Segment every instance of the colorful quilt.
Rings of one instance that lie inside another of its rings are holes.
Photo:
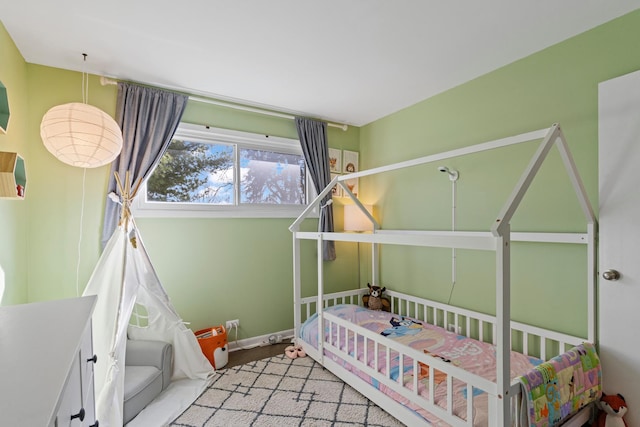
[[[601,393],[601,368],[599,358],[592,343],[583,343],[567,352],[539,365],[523,376],[519,378],[527,398],[527,413],[531,427],[544,427],[556,425],[561,421],[572,415],[591,402],[599,400]]]
[[[443,328],[424,323],[411,318],[380,311],[373,311],[363,307],[354,305],[337,305],[324,310],[336,316],[423,352],[428,352],[433,356],[494,382],[496,378],[496,355],[495,346],[447,331]],[[369,383],[384,393],[415,411],[428,420],[435,426],[444,426],[448,425],[422,409],[410,403],[399,394],[325,349],[326,356]],[[355,346],[352,338],[348,343],[340,342],[340,346],[348,351],[350,355],[364,362],[366,353],[369,366],[385,374],[387,363],[387,352],[378,348],[378,367],[374,366],[376,360],[373,356],[375,349],[374,343],[369,339],[367,349],[359,336],[358,354],[354,355]],[[389,358],[389,376],[395,380],[403,377],[405,387],[413,389],[413,362],[407,357],[402,364],[402,372],[400,372],[400,356],[392,351]],[[473,388],[473,398],[474,406],[472,416],[474,426],[488,426],[487,406],[488,398],[487,393]],[[512,351],[511,358],[511,378],[514,379],[528,372],[542,361]],[[460,380],[453,380],[453,412],[460,417],[467,419],[467,387]],[[434,369],[434,401],[443,408],[448,406],[446,374]],[[317,348],[317,338],[318,334],[317,317],[314,315],[305,322],[301,329],[300,335],[303,340]],[[426,398],[429,394],[429,371],[426,365],[420,364],[418,375],[418,392]],[[337,332],[333,330],[332,342],[336,343]],[[325,340],[330,332],[325,330]]]

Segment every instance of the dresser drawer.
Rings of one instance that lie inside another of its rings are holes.
[[[92,341],[92,335],[91,322],[88,322],[81,339],[79,352],[78,351],[68,377],[54,425],[56,427],[87,427],[95,425],[95,418],[94,373],[94,360]]]
[[[95,424],[95,398],[94,375],[94,369],[95,363],[100,363],[95,356],[93,351],[91,322],[89,322],[83,336],[81,343],[80,350],[81,382],[82,400],[85,411],[85,420],[82,425],[89,426]]]

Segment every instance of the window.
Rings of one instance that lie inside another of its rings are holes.
[[[145,184],[140,190],[132,207],[136,216],[211,217],[297,217],[314,194],[307,194],[310,182],[299,142],[295,140],[186,124],[181,124],[163,157]]]

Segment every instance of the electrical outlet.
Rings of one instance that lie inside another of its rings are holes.
[[[226,323],[226,330],[228,331],[232,329],[234,327],[239,328],[239,319],[235,319],[233,320],[227,320]]]

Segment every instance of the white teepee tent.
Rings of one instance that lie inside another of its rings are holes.
[[[183,394],[170,409],[164,401],[161,417],[169,417],[162,420],[155,415],[154,425],[163,425],[182,412],[207,387],[213,368],[202,352],[195,336],[185,325],[174,309],[156,274],[133,221],[129,209],[130,200],[135,194],[129,195],[129,180],[127,176],[124,189],[118,178],[122,199],[122,217],[119,225],[108,242],[83,294],[98,295],[92,319],[94,352],[100,361],[95,366],[95,385],[97,418],[101,427],[122,426],[123,413],[125,349],[127,334],[130,339],[158,340],[172,343],[174,351],[172,381],[191,379],[186,400]],[[147,325],[141,326],[128,325],[135,305],[143,306],[148,315]]]

